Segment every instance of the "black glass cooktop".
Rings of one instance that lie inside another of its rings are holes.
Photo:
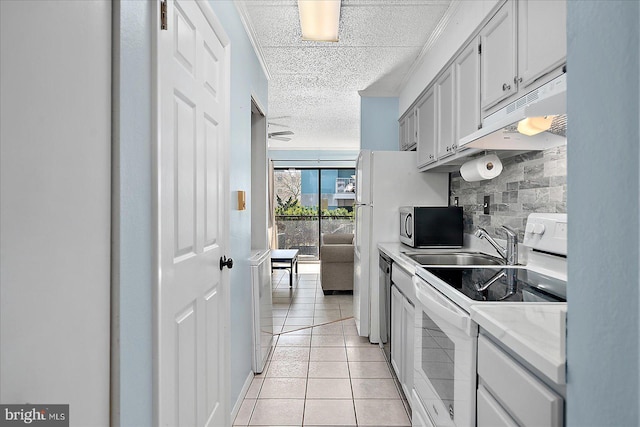
[[[492,268],[437,268],[427,267],[426,270],[433,274],[471,299],[477,301],[487,301],[494,302],[498,301],[515,302],[566,302],[566,282],[549,276],[524,269],[500,267]]]

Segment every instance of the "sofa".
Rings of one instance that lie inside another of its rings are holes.
[[[320,274],[321,284],[324,294],[329,294],[335,291],[353,291],[354,262],[354,246],[353,242],[354,236],[352,233],[334,233],[332,234],[323,234],[321,239],[320,252]]]

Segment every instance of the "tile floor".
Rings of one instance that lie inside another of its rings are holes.
[[[264,372],[255,376],[234,422],[235,426],[411,426],[410,422],[395,384],[379,347],[358,336],[353,318],[353,295],[324,295],[320,286],[318,264],[300,264],[298,277],[293,288],[289,288],[288,271],[275,271],[273,277],[274,328],[278,334],[276,344]]]

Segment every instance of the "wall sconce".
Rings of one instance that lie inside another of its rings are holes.
[[[245,191],[239,190],[241,191],[237,191],[237,210],[246,210],[246,195]]]
[[[338,42],[338,31],[340,14],[341,0],[298,0],[299,14],[303,40],[312,41]]]

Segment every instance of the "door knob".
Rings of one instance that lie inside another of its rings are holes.
[[[230,269],[233,267],[233,262],[232,258],[228,258],[227,260],[226,256],[224,256],[220,258],[220,270],[224,270],[223,269],[225,266]]]

